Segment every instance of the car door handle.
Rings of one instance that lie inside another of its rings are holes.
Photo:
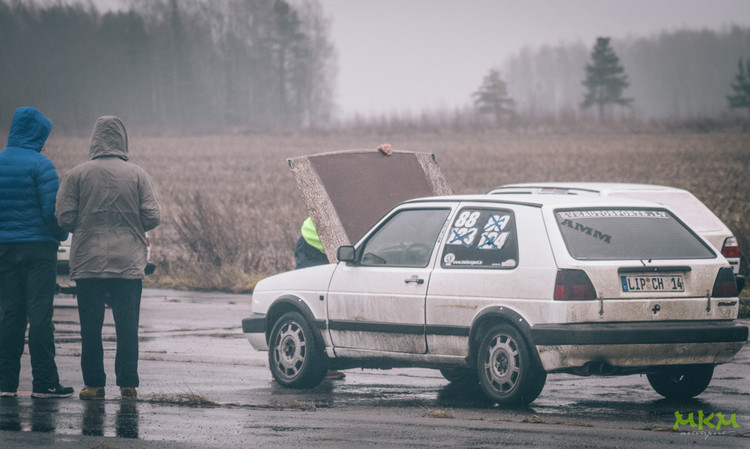
[[[424,283],[424,279],[420,278],[416,275],[413,276],[407,279],[405,279],[405,283],[411,283],[422,284]]]

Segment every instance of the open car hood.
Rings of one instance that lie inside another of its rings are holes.
[[[401,152],[395,151],[389,157],[375,150],[354,150],[323,153],[287,159],[309,214],[312,219],[330,262],[336,262],[337,247],[355,243],[384,215],[394,206],[406,200],[422,197],[452,194],[452,189],[445,179],[434,155],[429,153]]]

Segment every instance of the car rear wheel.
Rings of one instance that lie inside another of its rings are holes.
[[[450,382],[460,385],[469,385],[478,383],[477,372],[471,368],[442,368],[440,371],[444,378]]]
[[[274,379],[282,386],[293,388],[311,388],[317,386],[323,379],[327,371],[327,358],[322,348],[316,339],[312,328],[302,315],[297,312],[288,312],[280,317],[273,327],[269,339],[269,366]]]
[[[656,372],[647,374],[647,379],[654,390],[659,394],[669,399],[685,399],[692,398],[702,393],[708,386],[712,378],[714,368],[713,365],[689,365],[685,366],[675,366],[667,367]]]
[[[546,378],[546,372],[535,362],[530,349],[522,335],[512,326],[504,324],[499,324],[490,328],[484,335],[480,343],[477,361],[477,372],[480,385],[487,396],[492,400],[500,404],[527,404],[535,400],[542,391]]]

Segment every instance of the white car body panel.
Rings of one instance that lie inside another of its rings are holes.
[[[430,272],[430,268],[373,267],[350,267],[341,263],[332,278],[327,300],[329,320],[341,323],[340,327],[330,326],[329,330],[334,347],[368,350],[378,350],[390,352],[426,353],[425,334],[389,332],[377,332],[378,323],[423,329],[425,323],[424,306]],[[347,329],[345,324],[354,322],[372,325],[372,330],[368,332]],[[405,281],[412,278],[421,279],[423,283]],[[352,276],[352,271],[356,271],[356,277]]]
[[[336,264],[327,264],[278,274],[264,279],[257,283],[253,293],[252,313],[267,313],[268,308],[277,298],[282,296],[303,299],[316,318],[325,320],[326,314],[325,302],[319,298],[326,295],[332,273],[336,268]]]

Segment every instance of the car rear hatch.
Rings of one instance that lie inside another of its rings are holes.
[[[719,256],[707,241],[700,237],[666,208],[638,206],[592,207],[562,208],[546,212],[546,221],[553,220],[554,224],[549,227],[551,240],[559,238],[555,256],[560,270],[555,288],[555,299],[567,322],[618,321],[724,320],[736,318],[738,307],[736,287],[732,273],[725,259]]]

